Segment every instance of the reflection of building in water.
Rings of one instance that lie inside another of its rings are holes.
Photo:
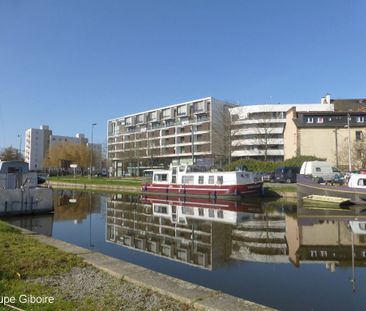
[[[147,252],[208,269],[212,269],[225,263],[231,252],[231,225],[221,221],[222,216],[219,210],[213,209],[213,216],[209,221],[204,215],[202,220],[197,218],[200,212],[193,210],[197,209],[190,206],[171,204],[140,202],[135,198],[131,202],[122,201],[122,197],[116,198],[107,201],[107,241],[113,242],[122,245]],[[208,216],[207,207],[202,207],[203,214]]]
[[[265,209],[263,214],[256,214],[249,220],[241,223],[232,230],[233,249],[232,258],[240,260],[260,262],[283,263],[288,262],[287,249],[287,245],[285,237],[285,217],[284,213],[277,210],[273,210],[269,213]]]
[[[224,264],[229,259],[264,261],[282,261],[287,251],[284,236],[284,216],[280,213],[263,215],[259,204],[244,204],[232,201],[216,201],[215,203],[198,199],[187,201],[178,198],[166,200],[158,197],[146,197],[139,201],[135,198],[127,202],[125,198],[116,196],[107,202],[107,241],[115,243],[154,254],[208,269],[213,269]]]
[[[298,219],[286,216],[286,236],[289,247],[289,256],[290,260],[294,265],[298,266],[303,262],[318,262],[325,263],[327,268],[333,271],[338,266],[350,266],[353,264],[357,266],[366,266],[366,216],[355,215],[352,211],[339,210],[341,211],[321,211],[313,209],[307,209],[298,207]]]
[[[54,192],[54,219],[57,221],[67,221],[72,220],[78,223],[87,218],[90,213],[100,213],[101,208],[102,204],[101,201],[102,197],[100,195],[90,192],[81,192],[73,190],[61,190]]]

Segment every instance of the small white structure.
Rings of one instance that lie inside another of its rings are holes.
[[[3,162],[0,162],[0,215],[17,215],[49,212],[53,210],[53,206],[52,189],[38,186],[38,178],[37,174],[28,170],[28,163],[21,161],[7,161]]]

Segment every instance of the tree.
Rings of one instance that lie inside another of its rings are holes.
[[[18,149],[14,148],[12,146],[5,148],[0,154],[0,160],[3,161],[20,160],[24,160],[23,156],[21,154]]]
[[[44,163],[45,168],[69,169],[70,164],[77,164],[79,168],[83,171],[89,168],[90,164],[94,165],[99,160],[99,156],[94,149],[92,159],[94,163],[90,163],[91,161],[92,150],[84,144],[78,144],[70,142],[60,142],[51,147],[45,160]]]

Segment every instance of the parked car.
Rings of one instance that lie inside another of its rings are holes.
[[[275,171],[275,181],[278,182],[295,183],[296,181],[296,176],[300,171],[300,167],[278,167]]]
[[[274,182],[275,180],[275,172],[267,172],[263,173],[262,177],[262,181],[265,182]]]

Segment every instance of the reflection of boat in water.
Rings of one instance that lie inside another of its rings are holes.
[[[196,198],[192,198],[188,200],[177,197],[170,197],[162,198],[151,196],[142,196],[141,201],[145,203],[152,203],[153,213],[156,216],[166,217],[171,219],[172,223],[187,224],[187,219],[191,219],[213,221],[225,223],[236,224],[247,217],[248,213],[255,213],[253,212],[262,213],[260,202],[252,203],[234,201],[216,200],[215,201]]]
[[[16,217],[10,217],[6,219],[6,223],[7,222],[18,227],[24,228],[31,231],[36,232],[36,233],[48,236],[52,236],[53,222],[53,213],[49,213],[47,214],[31,215]]]
[[[0,215],[19,215],[41,213],[51,212],[53,209],[52,190],[48,188],[39,186],[40,183],[44,182],[44,179],[40,178],[35,172],[29,172],[28,163],[21,161],[7,161],[3,162],[0,162]]]
[[[151,183],[146,183],[141,187],[142,192],[146,192],[152,194],[172,195],[185,197],[187,196],[206,197],[211,197],[240,198],[241,196],[258,195],[262,193],[262,182],[258,181],[255,173],[246,171],[214,172],[209,172],[200,167],[191,165],[180,165],[178,166],[173,166],[168,170],[154,170]]]

